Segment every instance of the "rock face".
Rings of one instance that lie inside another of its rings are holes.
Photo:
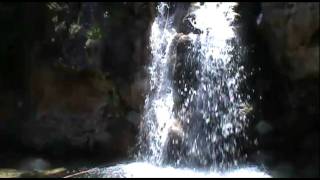
[[[201,55],[195,50],[191,51],[191,49],[196,49],[193,44],[191,39],[189,36],[179,32],[173,40],[170,50],[169,76],[173,81],[174,88],[175,108],[180,109],[185,100],[188,95],[188,92],[191,90],[197,89],[199,83],[198,79],[199,77],[200,65],[197,58]]]
[[[198,34],[202,33],[200,29],[195,28],[193,25],[195,19],[195,15],[193,14],[192,13],[192,9],[196,8],[195,7],[193,3],[187,2],[179,2],[177,3],[172,3],[171,6],[170,10],[173,12],[174,12],[174,16],[173,23],[177,32],[180,32],[187,35],[187,34],[191,33]]]
[[[268,43],[275,63],[282,73],[284,73],[292,79],[300,79],[309,76],[318,76],[319,70],[319,35],[320,31],[319,20],[319,3],[262,3],[262,11],[261,28],[265,37],[265,39]]]
[[[258,3],[254,4],[246,3],[240,3],[239,9],[241,33],[239,37],[245,42],[244,46],[249,47],[248,59],[247,71],[252,72],[252,76],[248,76],[248,85],[254,91],[251,93],[254,115],[251,121],[252,126],[249,130],[257,140],[256,155],[251,154],[248,159],[254,160],[254,163],[261,163],[266,167],[273,177],[319,177],[319,133],[317,129],[319,120],[319,43],[319,3]]]
[[[1,23],[8,24],[3,30],[3,40],[0,44],[1,69],[0,86],[0,121],[1,136],[0,141],[5,146],[14,144],[14,148],[52,155],[59,157],[66,156],[75,156],[79,153],[96,155],[101,154],[110,158],[125,155],[135,143],[141,112],[143,106],[146,82],[145,66],[149,63],[149,52],[147,48],[149,41],[150,28],[154,17],[155,3],[75,3],[53,3],[7,4],[0,3]]]
[[[117,120],[119,124],[126,122],[120,118],[121,109],[119,99],[115,85],[109,80],[104,80],[89,73],[79,72],[67,72],[51,69],[38,67],[39,69],[32,72],[31,83],[32,97],[35,107],[33,118],[23,124],[23,134],[25,134],[22,139],[26,146],[33,147],[40,151],[45,150],[50,150],[54,144],[54,149],[59,150],[63,152],[64,146],[69,146],[75,149],[84,150],[92,150],[100,146],[105,147],[110,145],[115,135],[109,131]]]

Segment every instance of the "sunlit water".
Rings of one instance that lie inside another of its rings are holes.
[[[250,106],[248,104],[249,97],[240,93],[240,85],[245,78],[242,63],[245,59],[241,55],[241,46],[238,41],[235,30],[232,24],[236,15],[232,9],[237,3],[193,3],[190,9],[190,14],[187,18],[194,27],[201,30],[200,34],[189,33],[184,35],[175,31],[173,23],[174,13],[169,15],[169,7],[167,3],[158,3],[158,14],[152,26],[150,41],[150,45],[153,58],[149,67],[150,81],[149,93],[145,100],[144,115],[140,130],[139,146],[140,150],[136,157],[137,162],[124,164],[96,170],[92,173],[104,177],[269,177],[267,174],[254,167],[244,167],[246,154],[241,153],[241,145],[249,141],[245,131],[248,126],[248,120],[246,114]],[[185,45],[179,46],[179,41],[185,41]]]
[[[153,58],[152,62],[149,68],[150,78],[150,90],[145,102],[145,110],[143,124],[141,127],[141,136],[140,143],[145,145],[141,149],[141,153],[139,157],[144,160],[154,162],[160,164],[163,156],[163,150],[168,134],[170,128],[174,121],[172,109],[173,107],[173,90],[168,75],[168,68],[170,44],[176,34],[176,32],[171,23],[172,18],[168,16],[166,12],[168,5],[165,3],[159,3],[158,10],[159,13],[152,26],[150,42]]]
[[[115,166],[106,168],[98,169],[94,169],[82,177],[92,177],[111,178],[109,177],[122,178],[197,178],[195,177],[204,178],[245,178],[243,177],[251,178],[258,177],[262,178],[266,178],[270,177],[270,176],[254,167],[238,168],[228,171],[221,172],[215,171],[203,171],[192,169],[179,169],[168,166],[157,166],[150,163],[144,162],[133,162],[135,163],[121,164]]]
[[[168,161],[178,166],[182,164],[189,166],[193,164],[215,168],[237,165],[240,158],[240,146],[238,141],[242,138],[242,144],[247,138],[245,130],[248,123],[244,109],[248,106],[247,101],[248,97],[243,97],[239,91],[239,85],[245,77],[243,73],[241,52],[234,28],[232,24],[236,15],[232,9],[236,3],[198,3],[194,3],[190,8],[189,16],[186,17],[194,27],[203,32],[199,34],[190,33],[186,34],[177,33],[172,24],[174,15],[168,15],[169,7],[167,3],[160,3],[158,7],[158,15],[153,23],[150,44],[153,56],[153,60],[149,68],[150,77],[150,88],[148,97],[146,98],[144,119],[141,128],[141,150],[138,158],[147,161],[160,165],[166,164]],[[171,137],[170,133],[177,137]],[[182,150],[173,151],[178,148]],[[235,51],[235,46],[239,47]]]

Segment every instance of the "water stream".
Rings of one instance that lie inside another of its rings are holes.
[[[158,8],[159,13],[152,27],[152,34],[150,38],[153,58],[149,71],[151,78],[150,93],[146,100],[144,120],[142,127],[141,137],[147,136],[141,139],[141,144],[145,143],[145,147],[141,149],[140,157],[144,160],[153,162],[159,165],[171,160],[175,156],[174,163],[178,165],[182,163],[187,164],[191,163],[206,166],[219,166],[237,162],[239,150],[237,142],[240,136],[245,136],[244,130],[247,124],[247,120],[243,109],[246,105],[246,99],[242,98],[238,90],[240,82],[244,77],[240,72],[244,69],[241,65],[241,56],[234,52],[232,42],[236,42],[236,36],[231,24],[235,16],[232,8],[236,3],[217,3],[193,4],[189,22],[196,28],[202,30],[201,34],[190,33],[186,34],[177,33],[173,27],[172,20],[174,16],[168,16],[168,5],[161,2]],[[172,154],[174,148],[179,148],[184,152],[180,151]]]
[[[175,13],[169,13],[169,4],[160,2],[157,8],[158,14],[152,26],[150,45],[153,59],[149,67],[150,81],[149,93],[145,101],[144,115],[139,140],[140,150],[136,157],[136,162],[126,163],[96,171],[92,174],[101,174],[106,177],[114,176],[119,177],[270,177],[265,173],[254,167],[243,167],[246,159],[246,154],[241,152],[242,146],[248,139],[245,131],[248,126],[248,119],[245,114],[251,109],[248,103],[249,97],[241,93],[240,85],[246,77],[244,76],[242,63],[245,59],[238,50],[241,49],[233,24],[236,14],[232,9],[237,3],[213,3],[192,3],[188,15],[184,20],[198,30],[187,34],[178,33],[173,22]]]

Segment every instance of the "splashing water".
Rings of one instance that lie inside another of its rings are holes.
[[[241,55],[241,49],[232,23],[236,15],[232,9],[237,3],[192,3],[187,19],[195,29],[199,29],[201,33],[193,33],[185,34],[179,33],[175,30],[173,22],[174,16],[169,14],[169,7],[167,3],[158,3],[158,14],[152,26],[150,45],[153,58],[149,68],[150,80],[149,94],[145,101],[145,109],[143,121],[140,128],[140,150],[137,156],[137,162],[119,165],[99,170],[106,177],[118,176],[123,177],[270,177],[265,173],[261,172],[256,168],[251,167],[245,168],[238,162],[245,159],[241,153],[241,144],[248,140],[245,131],[248,126],[248,121],[246,117],[247,101],[249,97],[240,94],[240,85],[245,78],[241,64],[244,59]]]
[[[183,178],[181,177],[190,178],[197,178],[195,177],[204,178],[228,178],[232,177],[241,178],[247,177],[248,178],[252,177],[252,178],[256,177],[265,178],[270,177],[266,173],[260,172],[254,167],[238,168],[228,171],[223,172],[211,171],[210,172],[206,171],[198,171],[190,169],[178,169],[168,166],[159,167],[145,162],[133,162],[135,163],[121,164],[115,166],[106,168],[98,169],[94,169],[83,177],[90,178],[97,178],[95,177],[104,178],[108,178],[112,177],[117,178]]]
[[[232,43],[237,43],[235,33],[231,24],[236,14],[231,10],[235,3],[206,3],[202,4],[194,3],[188,19],[193,27],[202,30],[201,34],[190,33],[186,35],[176,32],[172,24],[173,16],[168,16],[168,5],[161,2],[158,8],[159,13],[152,27],[151,42],[153,61],[149,70],[151,77],[150,93],[146,100],[144,121],[142,127],[142,138],[140,143],[145,145],[140,154],[140,158],[159,165],[172,161],[176,165],[189,165],[210,166],[214,168],[236,164],[240,153],[237,148],[237,141],[241,136],[245,137],[244,130],[247,125],[245,114],[240,111],[246,104],[238,91],[240,82],[245,77],[241,75],[240,56],[234,52],[234,47]]]
[[[213,168],[224,168],[236,165],[241,158],[241,154],[239,140],[248,139],[244,131],[248,124],[246,115],[241,108],[246,106],[246,99],[242,98],[239,90],[239,86],[241,82],[245,77],[241,74],[243,69],[240,62],[244,59],[238,54],[242,52],[235,52],[234,47],[237,43],[237,39],[231,23],[234,21],[235,13],[231,10],[235,3],[205,3],[193,12],[195,19],[192,24],[203,32],[199,35],[193,34],[188,35],[193,46],[189,54],[195,54],[195,56],[189,56],[181,60],[185,67],[191,69],[191,72],[184,73],[188,78],[195,77],[195,81],[186,88],[178,89],[183,85],[188,83],[188,81],[177,82],[178,93],[183,95],[182,99],[183,104],[177,112],[177,117],[185,126],[184,130],[185,134],[182,140],[182,143],[186,151],[184,156],[179,155],[177,163],[183,162],[189,164],[203,166],[209,166]],[[184,78],[182,74],[179,78]],[[207,17],[214,17],[212,19]]]
[[[143,160],[147,160],[155,162],[159,164],[162,156],[162,148],[167,138],[169,128],[173,121],[172,111],[173,101],[172,88],[168,80],[168,70],[167,66],[168,62],[168,57],[169,45],[176,33],[170,22],[169,16],[166,16],[165,10],[168,8],[167,4],[162,3],[158,6],[159,14],[152,26],[151,44],[153,60],[149,70],[151,76],[150,85],[150,93],[145,102],[145,106],[144,125],[141,130],[145,131],[141,134],[147,135],[147,138],[142,140],[146,145],[148,151],[141,156]]]

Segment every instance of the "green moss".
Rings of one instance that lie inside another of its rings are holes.
[[[103,36],[100,26],[96,25],[92,26],[87,32],[87,38],[90,39],[96,40],[101,39],[102,39]]]
[[[15,169],[0,169],[0,178],[17,178],[21,176],[21,175],[25,173],[24,171],[19,171]]]
[[[57,169],[52,169],[40,171],[26,171],[14,169],[0,169],[0,178],[37,178],[44,177],[42,178],[49,177],[57,177],[62,176],[65,172],[66,174],[66,169],[64,168],[55,168]]]

